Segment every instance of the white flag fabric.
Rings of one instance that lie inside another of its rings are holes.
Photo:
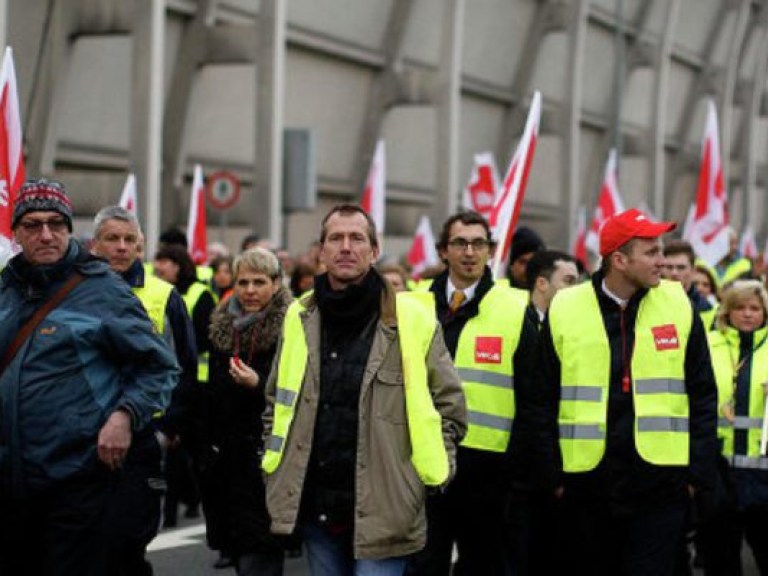
[[[706,127],[702,146],[701,163],[694,211],[689,233],[690,241],[697,255],[714,267],[729,251],[729,222],[726,192],[724,186],[722,174],[717,116],[714,102],[710,100],[708,104]]]
[[[747,225],[744,229],[741,236],[739,244],[739,250],[742,256],[753,260],[757,258],[758,252],[757,244],[755,235],[751,225]]]
[[[525,192],[527,181],[535,151],[540,123],[541,111],[541,92],[535,91],[522,137],[508,167],[502,186],[497,198],[489,222],[498,245],[490,265],[496,280],[504,277],[510,254],[512,237],[518,218]]]
[[[381,138],[377,143],[374,155],[369,170],[360,206],[370,215],[376,226],[380,243],[383,239],[385,222],[386,168],[385,142]]]
[[[624,204],[618,189],[617,160],[617,153],[615,149],[611,149],[608,156],[603,180],[591,224],[586,239],[586,245],[589,250],[595,254],[599,254],[599,233],[602,226],[609,218],[624,211]]]
[[[474,155],[474,164],[470,179],[463,192],[463,208],[477,212],[487,219],[490,219],[499,188],[500,188],[498,171],[492,152],[483,152]]]
[[[25,178],[25,171],[23,157],[23,148],[22,127],[15,70],[12,51],[9,46],[5,51],[0,74],[0,268],[4,267],[6,263],[18,248],[13,240],[11,226],[12,214],[16,196]]]
[[[192,183],[190,203],[187,231],[188,252],[196,265],[201,265],[207,263],[207,238],[205,196],[204,182],[202,168],[198,163],[194,168],[193,183]]]
[[[130,173],[127,178],[122,191],[119,202],[119,206],[125,209],[125,210],[138,217],[137,197],[136,180],[134,173]]]
[[[440,261],[435,245],[435,240],[429,219],[426,215],[422,215],[416,230],[412,244],[407,253],[407,260],[411,268],[411,273],[412,277],[416,278],[420,277],[423,271],[431,266],[437,265]]]

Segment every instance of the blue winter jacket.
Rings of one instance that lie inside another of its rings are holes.
[[[99,431],[111,413],[120,407],[130,412],[133,430],[143,429],[155,412],[166,408],[180,372],[172,351],[154,331],[143,307],[124,281],[111,271],[106,263],[90,255],[72,240],[67,253],[59,263],[47,266],[31,266],[21,254],[14,257],[0,275],[0,358],[4,355],[17,332],[42,304],[77,270],[86,277],[39,325],[19,350],[0,377],[0,490],[14,496],[35,494],[69,478],[95,472],[101,467],[96,451]]]

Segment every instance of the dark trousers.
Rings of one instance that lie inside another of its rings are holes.
[[[104,514],[112,489],[112,477],[105,470],[63,482],[42,494],[36,494],[24,499],[0,497],[0,576],[102,576],[108,573],[105,564],[105,543],[102,530]]]
[[[563,554],[554,552],[562,549],[567,535],[562,534],[561,509],[561,502],[551,493],[538,490],[514,490],[509,508],[509,548],[511,572],[515,576],[525,576],[563,574],[568,574],[568,562]]]
[[[507,576],[509,572],[505,513],[509,498],[508,492],[498,484],[490,483],[482,490],[463,482],[458,478],[449,486],[445,494],[431,495],[427,500],[427,514],[428,526],[426,547],[413,557],[406,573],[410,576],[447,576],[450,572],[453,544],[457,546],[459,558],[453,571],[453,576]]]
[[[107,540],[109,564],[109,574],[116,576],[151,576],[153,572],[151,565],[145,558],[147,546],[157,534],[159,528],[161,512],[161,502],[165,487],[161,466],[161,451],[151,426],[133,435],[131,447],[123,466],[116,474],[115,488],[108,507],[104,529]]]
[[[638,511],[630,515],[616,516],[607,502],[569,498],[566,492],[562,502],[562,516],[564,540],[564,557],[568,563],[570,573],[594,576],[674,576],[680,549],[683,540],[689,507],[684,499],[661,508]]]
[[[697,541],[698,551],[702,558],[706,576],[739,576],[743,573],[741,558],[742,543],[745,539],[752,551],[761,575],[768,575],[768,506],[753,506],[742,510],[732,509],[723,511],[700,526]]]

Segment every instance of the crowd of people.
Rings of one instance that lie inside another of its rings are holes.
[[[699,261],[688,242],[667,237],[676,224],[651,221],[634,208],[610,218],[600,231],[600,265],[592,274],[569,254],[547,248],[535,230],[520,226],[514,235],[507,279],[494,279],[489,266],[497,245],[487,220],[475,212],[458,212],[444,221],[436,246],[443,265],[414,280],[400,263],[384,262],[374,221],[358,205],[335,206],[322,220],[317,241],[298,259],[249,235],[236,256],[214,245],[208,265],[195,266],[179,231],[166,231],[155,254],[144,255],[142,228],[134,215],[114,205],[98,211],[88,247],[72,237],[72,205],[62,183],[30,179],[17,196],[11,225],[21,250],[0,273],[0,524],[0,574],[63,575],[152,574],[145,550],[162,525],[174,527],[182,501],[189,517],[204,513],[208,545],[221,553],[217,566],[233,565],[239,575],[281,575],[286,554],[303,553],[313,576],[527,575],[531,574],[686,575],[698,564],[708,576],[742,574],[742,543],[749,544],[760,573],[768,575],[768,474],[766,408],[768,385],[768,296],[760,265],[731,252],[714,267]]]

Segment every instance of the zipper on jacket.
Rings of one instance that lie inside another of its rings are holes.
[[[628,394],[631,390],[630,367],[630,360],[627,356],[626,342],[625,311],[622,307],[620,311],[620,322],[622,345],[622,391]]]

